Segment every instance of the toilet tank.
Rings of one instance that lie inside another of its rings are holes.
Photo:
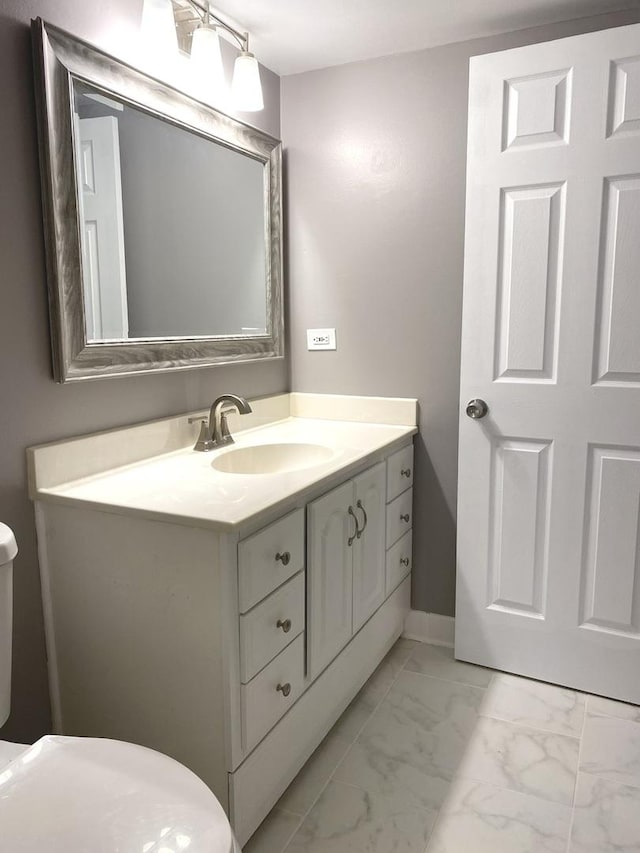
[[[17,553],[17,547],[14,535],[10,528],[0,522],[0,728],[4,725],[9,715],[10,709],[12,625],[13,598],[12,589],[13,560]]]

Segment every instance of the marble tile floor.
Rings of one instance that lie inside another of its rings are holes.
[[[245,847],[244,853],[582,853],[640,853],[640,708],[455,661],[452,650],[402,639],[398,641]]]

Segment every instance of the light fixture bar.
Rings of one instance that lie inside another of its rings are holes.
[[[216,31],[230,39],[240,51],[235,60],[231,88],[231,107],[242,112],[253,112],[265,109],[258,61],[249,49],[249,32],[241,32],[226,22],[212,11],[208,0],[171,0],[182,49],[191,54],[192,68],[198,66],[202,79],[207,81],[209,97],[215,89],[219,94],[223,89],[223,66]]]
[[[221,27],[234,37],[243,51],[248,51],[248,33],[242,33],[240,32],[217,16],[210,10],[209,5],[198,0],[188,0],[189,4],[200,11],[204,16],[208,16],[209,20],[213,20],[217,25]]]

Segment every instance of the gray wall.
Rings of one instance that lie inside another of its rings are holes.
[[[454,613],[458,395],[463,259],[468,59],[474,55],[639,21],[640,11],[603,16],[282,78],[282,132],[286,155],[292,389],[298,391],[414,396],[420,400],[421,429],[416,445],[414,608],[449,615]],[[305,328],[337,327],[337,352],[306,352]]]
[[[33,512],[26,493],[25,447],[32,444],[205,407],[220,392],[231,391],[250,396],[287,390],[287,364],[283,360],[252,365],[238,365],[170,374],[103,380],[66,386],[56,385],[51,378],[47,308],[29,23],[37,15],[113,52],[129,38],[136,38],[143,0],[116,0],[89,2],[82,0],[2,0],[0,7],[0,225],[0,518],[14,529],[21,549],[15,565],[14,619],[14,662],[12,714],[0,738],[32,741],[48,729],[50,722],[40,591]],[[279,78],[263,70],[266,112],[244,117],[279,137]]]

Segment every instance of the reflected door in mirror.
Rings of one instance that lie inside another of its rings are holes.
[[[76,146],[78,161],[78,195],[82,228],[83,287],[85,302],[85,328],[88,342],[113,339],[118,340],[128,339],[129,334],[120,158],[118,123],[114,116],[104,116],[92,118],[80,118],[76,116]]]

